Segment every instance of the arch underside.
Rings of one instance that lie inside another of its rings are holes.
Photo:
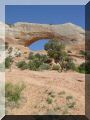
[[[42,39],[56,39],[59,40],[57,39],[62,40],[66,38],[64,36],[60,36],[60,35],[49,32],[41,32],[37,33],[39,32],[34,33],[36,32],[32,33],[24,34],[21,40],[18,41],[18,43],[25,46],[29,46],[33,43]],[[28,35],[28,38],[24,36]]]

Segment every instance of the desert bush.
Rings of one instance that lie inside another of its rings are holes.
[[[86,60],[90,61],[90,52],[86,52],[86,57],[85,55]]]
[[[33,61],[29,61],[28,66],[29,69],[31,70],[35,70],[35,71],[39,69],[39,68],[42,63],[38,60],[31,60]]]
[[[5,88],[5,96],[7,100],[13,102],[17,103],[21,98],[21,94],[23,90],[25,87],[25,85],[23,84],[19,85],[17,84],[13,85],[13,84],[9,82],[10,83],[6,83]]]
[[[35,59],[35,56],[32,51],[31,53],[29,53],[28,59],[31,60]]]
[[[28,63],[25,62],[25,61],[21,61],[16,64],[18,66],[18,68],[21,68],[23,71],[24,69],[30,69],[30,70],[33,70],[36,71],[36,70],[47,70],[50,69],[50,65],[44,62],[47,60],[47,56],[46,55],[40,55],[40,54],[33,55],[32,53],[31,56],[29,58],[30,59]],[[30,59],[31,58],[31,59]]]
[[[90,74],[90,62],[89,61],[85,63],[82,63],[78,68],[78,72],[83,73]]]
[[[67,53],[65,51],[65,46],[58,41],[56,40],[50,40],[49,42],[45,44],[44,48],[47,52],[48,56],[54,59],[56,63],[57,62],[62,61],[67,58]]]
[[[52,104],[53,101],[52,98],[48,97],[47,99],[47,103],[50,104]]]
[[[67,107],[71,109],[74,108],[75,108],[76,102],[73,96],[69,95],[71,96],[66,96],[66,103]]]
[[[76,104],[76,102],[74,101],[70,101],[72,102],[68,101],[66,105],[68,106],[66,107],[73,109],[71,108],[75,108]]]
[[[52,91],[48,93],[49,96],[53,98],[57,95],[54,93],[56,92]]]
[[[51,68],[51,66],[49,64],[45,63],[44,63],[40,65],[39,70],[50,70]]]
[[[73,96],[66,96],[66,100],[70,100],[73,99]]]
[[[6,57],[5,60],[5,68],[9,69],[11,66],[13,61],[12,57],[8,56],[10,57]]]
[[[60,68],[61,67],[60,69],[59,66],[55,66],[57,65],[53,66],[53,68],[51,69],[57,70],[61,69],[61,72],[63,70],[71,70],[69,69],[74,70],[76,70],[76,68],[75,64],[74,64],[72,59],[70,58],[65,50],[65,46],[58,41],[56,40],[52,40],[48,42],[45,46],[45,50],[47,51],[47,55],[51,58],[54,59],[55,62],[60,64]]]
[[[86,55],[86,52],[82,50],[80,50],[80,54],[84,56]]]
[[[52,68],[52,70],[60,70],[61,66],[60,68],[60,65],[53,65]]]
[[[90,51],[85,51],[81,50],[80,53],[81,55],[86,56],[84,57],[88,60],[90,60]]]
[[[66,70],[71,70],[76,71],[77,68],[74,62],[73,61],[69,61],[66,63],[66,67],[65,65]]]
[[[28,66],[26,62],[25,61],[21,61],[16,64],[18,68],[22,69],[23,70],[28,68]]]
[[[57,94],[60,96],[65,95],[67,93],[64,91],[62,91]]]
[[[37,53],[37,54],[30,53],[29,58],[30,62],[29,60],[28,66],[30,70],[46,70],[50,69],[50,65],[46,63],[48,60],[48,56],[46,55],[41,55]]]
[[[78,68],[78,72],[83,73],[85,73],[85,63],[82,63]]]
[[[44,63],[45,62],[48,60],[48,56],[46,55],[41,55],[38,53],[36,54],[30,53],[28,59],[31,60],[38,60]]]

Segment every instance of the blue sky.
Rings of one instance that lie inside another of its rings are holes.
[[[49,24],[61,24],[70,22],[74,24],[78,25],[84,28],[85,28],[85,7],[82,5],[7,5],[5,9],[5,19],[6,23],[12,24],[18,22],[24,22],[39,23],[46,24],[44,23]],[[34,43],[29,47],[33,50],[40,50],[44,48],[44,44],[48,41],[44,40],[40,40],[40,41]]]

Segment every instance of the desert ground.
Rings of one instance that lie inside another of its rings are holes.
[[[85,113],[85,76],[86,75],[75,72],[69,71],[60,73],[56,71],[41,71],[21,70],[16,68],[15,70],[15,68],[10,71],[11,70],[6,70],[6,82],[10,82],[19,84],[19,83],[23,82],[26,86],[23,92],[22,93],[22,98],[17,106],[6,106],[6,110],[7,114],[14,115],[35,115],[52,114],[63,114],[80,115],[84,115]],[[75,103],[75,106],[70,107],[69,109],[67,106],[68,96],[70,97],[71,95],[71,104]],[[52,103],[49,103],[48,100],[51,96]]]

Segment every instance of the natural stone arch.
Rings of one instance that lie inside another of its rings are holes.
[[[54,39],[58,40],[69,39],[63,36],[57,35],[59,34],[56,35],[52,32],[34,32],[32,33],[21,33],[23,37],[22,38],[22,39],[18,41],[18,44],[20,44],[25,46],[29,46],[33,43],[42,39],[49,39],[53,40]],[[26,37],[27,36],[29,37]]]
[[[58,40],[64,43],[69,50],[78,51],[82,49],[85,49],[85,31],[80,27],[76,25],[70,23],[59,25],[61,24],[57,25],[42,24],[32,23],[24,23],[20,22],[22,23],[15,23],[14,25],[10,26],[6,25],[6,41],[9,42],[9,43],[15,45],[13,44],[19,45],[28,46],[37,41],[43,39],[53,39]]]

